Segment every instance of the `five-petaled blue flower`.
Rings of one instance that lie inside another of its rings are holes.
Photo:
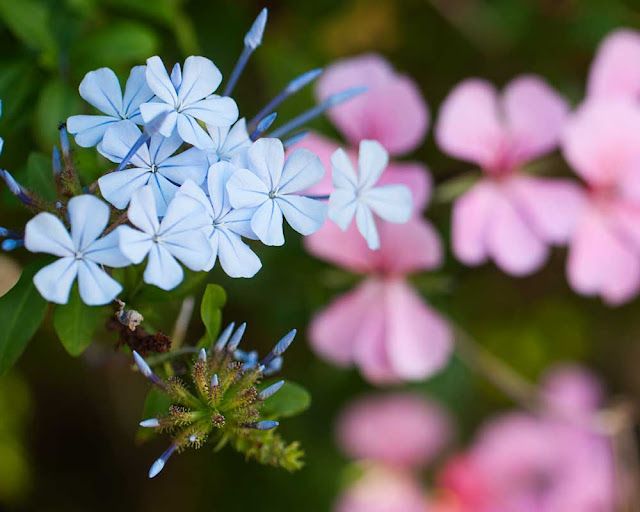
[[[170,77],[162,61],[157,55],[147,60],[146,78],[148,85],[157,97],[154,101],[142,104],[140,110],[143,118],[146,123],[165,113],[166,117],[159,127],[159,132],[166,137],[170,136],[176,127],[181,138],[186,142],[195,146],[201,146],[207,138],[207,132],[199,125],[198,120],[215,127],[226,127],[231,125],[238,119],[238,109],[234,99],[227,97],[211,96],[220,84],[222,79],[221,73],[211,60],[197,56],[191,56],[186,59],[183,71],[177,63]]]
[[[250,147],[252,143],[246,128],[246,122],[244,117],[235,123],[232,127],[219,127],[207,126],[208,137],[200,140],[200,148],[206,153],[208,161],[210,165],[221,161],[225,161],[229,162],[238,157],[239,153],[245,152]]]
[[[221,266],[229,276],[251,278],[260,270],[262,265],[256,254],[242,241],[241,237],[253,239],[257,238],[251,227],[251,220],[255,209],[232,209],[226,189],[227,183],[236,170],[235,166],[228,162],[218,162],[210,167],[207,180],[208,197],[199,187],[185,183],[177,195],[185,194],[198,200],[203,204],[210,220],[210,224],[206,231],[210,240],[212,251],[212,256],[205,270],[210,270],[215,265],[216,257],[219,258]]]
[[[260,240],[267,245],[284,245],[283,224],[283,215],[294,230],[304,235],[308,235],[318,230],[324,222],[326,214],[326,206],[323,202],[295,193],[318,183],[324,175],[324,169],[317,155],[305,149],[299,149],[293,152],[285,163],[285,155],[282,142],[278,139],[268,138],[258,140],[247,150],[246,163],[249,169],[238,169],[228,182],[227,187],[231,204],[235,208],[256,208],[251,221],[251,227]]]
[[[121,252],[137,265],[148,256],[147,265],[143,276],[146,283],[155,285],[164,290],[172,290],[183,280],[184,272],[178,260],[191,270],[200,271],[207,267],[211,257],[211,247],[203,228],[209,224],[209,220],[201,203],[185,194],[179,194],[172,200],[163,219],[159,222],[153,190],[149,185],[134,191],[128,211],[128,218],[139,230],[124,225],[118,228]],[[188,180],[183,186],[198,186]]]
[[[408,221],[412,212],[412,195],[406,186],[397,184],[374,187],[388,163],[388,153],[377,141],[362,140],[359,147],[358,168],[357,174],[348,156],[342,149],[336,150],[331,157],[334,190],[331,194],[328,207],[328,217],[344,230],[348,228],[354,216],[359,230],[367,242],[368,247],[373,250],[378,249],[380,244],[377,230],[372,211],[388,222],[403,223]]]
[[[191,148],[174,156],[174,154],[182,144],[182,139],[175,133],[169,137],[158,135],[152,136],[148,144],[143,144],[130,161],[131,168],[106,174],[98,180],[102,196],[118,209],[126,208],[134,192],[143,186],[150,185],[155,198],[158,216],[163,216],[180,185],[188,179],[200,184],[204,181],[208,167],[206,155],[197,148]],[[141,135],[140,129],[131,122],[124,122],[110,128],[105,134],[103,141],[98,147],[100,153],[112,161],[120,163]]]
[[[99,238],[108,224],[110,211],[108,205],[96,197],[89,195],[81,195],[71,199],[68,204],[68,214],[71,231],[70,236],[62,221],[50,213],[41,213],[37,215],[26,224],[25,237],[25,247],[32,252],[42,252],[61,257],[57,261],[42,268],[34,277],[34,284],[43,297],[48,301],[61,304],[67,304],[72,285],[77,275],[80,297],[87,305],[102,305],[111,302],[122,290],[122,286],[106,273],[100,266],[123,267],[131,264],[130,260],[120,252],[117,230]]]
[[[146,66],[137,66],[132,69],[126,84],[124,98],[118,78],[110,68],[102,68],[88,73],[81,82],[79,88],[80,95],[88,102],[106,115],[78,115],[67,118],[67,130],[75,136],[76,143],[83,147],[92,147],[100,142],[108,128],[123,120],[130,120],[138,124],[142,124],[142,118],[140,114],[140,105],[151,100],[154,94],[148,86],[145,75]]]

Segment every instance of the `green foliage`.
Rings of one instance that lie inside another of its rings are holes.
[[[33,284],[33,276],[41,266],[33,264],[25,268],[19,280],[11,290],[0,298],[0,353],[0,375],[4,374],[18,359],[36,332],[44,318],[47,310],[47,303],[41,296]]]
[[[206,329],[206,337],[203,345],[212,343],[217,337],[221,329],[222,315],[222,308],[225,306],[227,298],[225,290],[221,286],[214,284],[208,284],[206,288],[202,299],[200,312],[202,321]]]
[[[105,312],[108,314],[108,308],[87,306],[80,297],[78,291],[77,286],[74,286],[69,298],[69,302],[65,305],[57,305],[54,310],[53,315],[53,326],[63,346],[71,356],[77,357],[90,345],[94,333],[100,322],[106,318]]]
[[[155,388],[152,388],[147,394],[143,408],[142,419],[146,419],[156,417],[167,412],[172,404],[172,400],[169,396]],[[155,432],[151,429],[140,427],[136,434],[136,440],[141,441],[146,441],[154,436]]]
[[[80,111],[80,98],[75,89],[66,83],[59,79],[52,79],[42,87],[37,101],[35,121],[37,127],[49,127],[45,130],[38,131],[42,146],[49,148],[58,143],[59,139],[59,134],[57,127],[60,123],[65,122],[68,117]]]
[[[53,201],[57,195],[56,186],[54,180],[52,166],[52,161],[50,157],[38,152],[32,152],[29,156],[27,161],[25,185],[28,189],[34,191],[46,200]]]
[[[300,443],[296,442],[288,443],[281,438],[278,434],[273,431],[257,432],[247,436],[239,436],[234,442],[234,448],[244,454],[247,460],[254,460],[261,464],[276,467],[281,467],[289,472],[293,472],[301,469],[304,465],[304,452],[300,447]]]
[[[285,418],[299,415],[310,407],[311,403],[311,396],[308,391],[301,386],[295,383],[287,381],[277,393],[266,400],[262,412],[265,416],[277,418]]]

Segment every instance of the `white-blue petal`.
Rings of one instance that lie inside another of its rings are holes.
[[[160,165],[177,151],[183,143],[182,139],[178,133],[175,130],[170,136],[166,137],[159,134],[152,136],[149,142],[150,163]]]
[[[176,287],[183,280],[184,272],[181,266],[169,252],[159,244],[154,243],[148,255],[148,261],[143,276],[146,283],[154,285],[164,290],[170,290]]]
[[[160,57],[156,56],[147,59],[146,76],[147,83],[150,88],[161,100],[175,108],[178,104],[178,97],[174,86]],[[145,116],[143,111],[143,117]],[[149,121],[145,118],[147,122]]]
[[[80,260],[78,264],[78,280],[79,294],[84,303],[91,306],[96,306],[110,303],[122,290],[122,286],[96,264],[90,261]]]
[[[122,91],[117,77],[111,69],[107,68],[102,68],[87,73],[80,84],[79,89],[80,95],[89,103],[101,111],[109,116],[121,118],[123,110],[122,99]]]
[[[166,103],[151,101],[140,105],[140,111],[142,119],[145,123],[149,123],[159,116],[166,114],[166,116],[158,128],[158,132],[168,138],[175,130],[177,122],[178,114],[174,107]]]
[[[165,216],[169,205],[174,198],[179,186],[166,178],[158,172],[151,174],[148,186],[152,188],[157,215],[161,217]]]
[[[121,229],[126,226],[120,226],[113,231],[98,239],[85,249],[83,253],[84,258],[99,264],[114,268],[118,268],[127,266],[131,264],[131,260],[122,253],[119,246]]]
[[[257,209],[252,218],[251,227],[254,232],[264,244],[274,246],[280,246],[284,244],[283,223],[283,214],[275,200],[268,199]]]
[[[367,242],[369,249],[374,250],[378,249],[380,245],[377,229],[373,215],[370,209],[365,205],[359,202],[356,211],[356,222],[358,229]]]
[[[361,140],[359,148],[359,153],[358,162],[359,172],[358,181],[360,189],[366,189],[375,185],[388,164],[388,153],[379,142],[372,140]]]
[[[133,263],[137,264],[143,261],[153,246],[153,240],[152,235],[139,231],[128,226],[121,226],[117,228],[119,248],[123,255]]]
[[[181,112],[197,119],[211,126],[230,126],[238,119],[239,111],[236,103],[232,98],[213,96],[193,103],[186,107],[181,109]]]
[[[332,166],[332,180],[335,188],[339,188],[356,189],[358,184],[358,177],[346,152],[341,147],[332,154],[330,158]]]
[[[81,252],[85,249],[100,236],[108,224],[110,213],[109,205],[92,195],[85,194],[71,198],[68,204],[68,213],[71,230],[71,236],[75,247]]]
[[[278,188],[280,194],[291,194],[306,189],[319,182],[324,175],[325,170],[318,156],[314,153],[306,149],[301,148],[294,151],[286,161],[280,180]]]
[[[231,205],[235,208],[251,208],[260,206],[269,199],[269,189],[265,183],[254,173],[245,169],[238,169],[227,182],[227,189]]]
[[[248,169],[258,176],[267,186],[269,190],[274,190],[279,183],[284,165],[285,154],[283,145],[279,139],[271,138],[261,138],[252,145],[248,150],[247,156],[249,165]]]
[[[124,117],[131,119],[139,114],[139,108],[141,104],[149,101],[154,97],[154,93],[149,87],[146,80],[146,66],[133,66],[126,84],[123,102],[123,109]]]
[[[39,292],[47,301],[59,304],[67,304],[71,288],[76,277],[78,269],[78,261],[73,257],[64,257],[51,264],[44,267],[37,272],[33,279],[35,287]]]
[[[210,95],[218,88],[222,80],[222,74],[210,59],[198,56],[190,56],[185,60],[181,83],[178,92],[178,98],[181,105],[189,105],[198,101]]]
[[[412,194],[407,186],[396,184],[372,188],[364,192],[361,200],[369,206],[378,216],[387,221],[397,223],[404,223],[408,221],[411,216],[413,207],[412,200]]]
[[[340,227],[343,231],[347,229],[351,223],[356,212],[357,202],[354,190],[343,188],[337,188],[331,193],[328,204],[328,217]]]
[[[132,195],[131,202],[128,211],[128,217],[132,224],[148,234],[155,235],[158,231],[160,223],[159,224],[153,189],[149,186],[145,186],[135,191]]]
[[[251,249],[248,245],[241,240],[240,236],[226,229],[218,229],[218,256],[222,267],[227,275],[236,278],[251,278],[259,271],[262,266],[259,258]]]
[[[130,201],[133,193],[140,188],[148,184],[152,174],[148,168],[131,168],[120,171],[115,171],[107,174],[99,178],[98,182],[102,196],[115,207],[121,210],[126,208]]]
[[[200,271],[205,269],[211,258],[212,247],[209,240],[202,229],[197,230],[185,231],[178,233],[172,233],[168,236],[162,238],[161,245],[166,249],[177,259],[190,269],[196,271]]]
[[[210,225],[210,217],[200,201],[192,198],[189,194],[178,194],[169,205],[166,214],[162,220],[158,233],[161,235],[163,240],[184,232],[190,232],[200,230],[205,227]],[[184,186],[190,187],[189,182],[186,182]]]
[[[177,122],[177,131],[182,139],[189,144],[201,149],[205,149],[210,143],[210,136],[198,122],[195,118],[184,112],[178,113]]]
[[[25,232],[25,247],[31,252],[40,252],[62,257],[75,255],[75,248],[71,237],[60,219],[50,213],[40,213],[26,223]]]
[[[92,147],[96,145],[102,140],[107,129],[120,121],[120,119],[111,116],[91,115],[78,115],[67,118],[67,128],[68,132],[75,136],[75,140],[78,145],[82,147]]]
[[[98,147],[98,151],[104,156],[115,163],[120,163],[128,153],[142,134],[139,128],[132,121],[126,120],[112,125],[105,132],[102,142]],[[137,151],[129,161],[132,166],[141,168],[150,167],[150,159],[148,146],[144,143]]]
[[[237,169],[234,165],[228,162],[219,162],[210,166],[207,175],[207,188],[213,211],[214,218],[218,218],[227,214],[231,208],[231,204],[229,200],[227,189],[227,184]]]
[[[321,201],[302,196],[291,194],[278,196],[275,200],[288,222],[294,230],[306,236],[316,232],[324,223],[326,217],[327,205]]]

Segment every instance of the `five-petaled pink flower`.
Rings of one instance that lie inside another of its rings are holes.
[[[441,243],[433,227],[420,216],[426,207],[430,195],[431,183],[427,169],[422,164],[391,162],[379,181],[380,185],[398,183],[408,186],[412,192],[415,216],[405,224],[391,224],[377,219],[381,249],[370,251],[353,224],[345,233],[332,223],[327,223],[316,233],[306,239],[306,246],[312,254],[344,268],[368,276],[357,288],[335,299],[327,309],[315,316],[310,328],[310,340],[316,352],[329,361],[342,366],[357,365],[366,378],[373,382],[382,383],[422,379],[441,369],[447,363],[452,347],[452,333],[444,319],[427,305],[406,279],[410,273],[437,268],[443,259]],[[331,110],[330,116],[354,147],[364,138],[376,138],[392,155],[406,152],[416,147],[424,137],[428,121],[428,109],[415,84],[408,78],[395,72],[383,58],[372,54],[339,62],[327,70],[318,85],[317,92],[320,99],[349,86],[366,85],[370,89],[358,99]],[[338,143],[317,135],[310,135],[297,147],[305,147],[317,153],[330,170],[329,156],[339,147]],[[331,191],[331,178],[329,173],[310,193],[326,194]],[[354,165],[357,157],[353,149],[346,150]]]
[[[581,200],[580,188],[570,180],[535,177],[522,172],[525,164],[553,150],[557,145],[568,110],[567,102],[539,78],[530,75],[515,78],[500,95],[490,83],[477,79],[469,79],[456,86],[442,104],[436,129],[436,142],[443,151],[454,157],[477,164],[483,170],[483,178],[455,202],[453,210],[452,237],[454,253],[459,260],[468,265],[479,265],[491,258],[504,271],[513,275],[526,275],[538,269],[547,259],[550,245],[564,245],[572,232]]]
[[[452,506],[439,509],[460,512],[554,512],[595,510],[605,512],[615,511],[615,478],[625,478],[615,474],[612,448],[604,435],[595,430],[594,419],[602,398],[601,390],[597,382],[586,370],[573,366],[553,369],[542,382],[541,391],[542,404],[546,404],[548,413],[537,416],[520,412],[507,413],[492,420],[482,428],[471,448],[464,454],[457,456],[441,470],[439,481],[453,495],[448,500]]]

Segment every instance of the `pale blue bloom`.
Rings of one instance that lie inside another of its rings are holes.
[[[128,219],[138,230],[125,226],[119,227],[120,249],[133,263],[138,264],[148,256],[147,265],[143,276],[146,283],[155,285],[164,290],[172,290],[183,280],[184,272],[178,260],[191,270],[200,271],[205,268],[211,257],[210,243],[203,230],[209,221],[202,204],[184,194],[178,195],[171,201],[162,220],[158,219],[156,201],[152,187],[144,186],[133,193],[128,211]],[[183,186],[196,186],[193,182],[187,181]]]
[[[92,147],[99,143],[110,126],[123,120],[130,120],[137,124],[143,124],[142,118],[140,114],[140,105],[151,100],[154,94],[148,86],[145,78],[146,66],[137,66],[132,69],[126,84],[124,98],[117,76],[110,68],[102,68],[88,73],[81,82],[79,88],[80,95],[90,104],[106,115],[76,115],[67,119],[67,128],[70,133],[75,135],[76,144],[83,147]]]
[[[251,219],[251,228],[263,243],[270,245],[284,245],[283,225],[283,215],[293,229],[304,235],[308,235],[318,230],[324,222],[326,214],[326,204],[295,193],[306,189],[320,181],[324,174],[324,169],[317,155],[305,149],[299,149],[293,152],[286,162],[282,142],[278,139],[267,138],[258,140],[247,150],[246,161],[248,169],[238,169],[227,184],[231,205],[235,208],[257,208]]]
[[[173,133],[176,126],[181,138],[186,142],[195,146],[201,146],[207,135],[204,129],[198,124],[198,120],[215,127],[228,127],[238,119],[238,109],[234,99],[227,97],[212,96],[222,80],[222,75],[212,61],[203,57],[190,56],[186,59],[183,70],[177,64],[169,77],[162,61],[157,55],[147,60],[146,76],[148,85],[158,98],[152,102],[144,103],[140,108],[144,121],[148,122],[160,115],[167,114],[159,129],[161,134],[168,137]]]
[[[210,270],[215,264],[216,258],[219,258],[221,266],[230,277],[253,277],[260,269],[262,265],[259,259],[249,246],[243,242],[241,237],[257,239],[251,228],[251,220],[255,209],[232,209],[226,188],[227,183],[236,170],[235,166],[227,162],[218,162],[210,167],[206,184],[208,196],[198,186],[185,184],[180,190],[179,195],[184,194],[194,198],[203,204],[209,219],[209,226],[205,229],[211,245],[212,253],[211,258],[204,270]]]
[[[328,216],[343,230],[347,229],[355,216],[358,229],[365,239],[369,248],[373,250],[378,249],[380,244],[373,212],[386,221],[396,223],[408,222],[412,212],[412,197],[410,191],[406,186],[397,184],[374,187],[388,164],[388,152],[375,140],[362,140],[359,147],[358,168],[357,174],[346,153],[341,149],[336,150],[331,157],[334,190],[330,195]]]
[[[245,118],[241,118],[231,127],[216,127],[207,125],[207,135],[199,140],[200,148],[206,153],[209,165],[222,161],[229,162],[241,152],[245,152],[251,145],[251,141],[247,130]]]
[[[25,239],[25,247],[32,252],[41,252],[51,254],[60,258],[55,262],[41,269],[34,277],[34,284],[43,297],[52,303],[67,304],[72,285],[77,275],[80,296],[87,305],[102,305],[111,302],[122,290],[122,286],[106,273],[100,266],[123,267],[132,263],[120,250],[118,232],[114,231],[103,237],[99,238],[109,222],[110,210],[107,204],[92,195],[81,195],[71,199],[68,204],[68,213],[71,230],[70,236],[62,221],[50,213],[41,213],[37,215],[26,224]]]
[[[149,185],[153,191],[159,216],[163,216],[180,185],[189,179],[200,185],[205,179],[208,166],[206,156],[203,152],[195,148],[191,148],[176,155],[173,154],[182,146],[182,139],[175,133],[169,137],[157,135],[152,136],[147,144],[143,144],[130,160],[131,168],[109,173],[101,177],[98,181],[103,197],[118,209],[126,208],[134,192],[144,186]],[[140,129],[133,123],[126,121],[108,129],[102,142],[98,147],[99,152],[113,162],[118,163],[125,157],[141,135]]]

